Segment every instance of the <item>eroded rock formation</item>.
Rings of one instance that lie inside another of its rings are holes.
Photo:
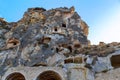
[[[90,41],[87,38],[89,32],[88,25],[81,18],[76,11],[74,7],[69,8],[63,7],[65,8],[59,8],[48,10],[47,10],[43,8],[35,7],[37,8],[29,8],[24,14],[22,19],[17,22],[8,23],[2,18],[0,18],[0,80],[15,80],[15,78],[18,80],[34,80],[32,79],[39,80],[91,80],[98,79],[99,75],[96,79],[95,74],[96,73],[101,72],[108,71],[114,68],[119,68],[120,66],[120,62],[117,60],[120,59],[120,52],[119,54],[120,48],[120,43],[118,43],[114,42],[109,44],[104,44],[106,43],[102,42],[101,41],[99,45],[90,45]],[[56,70],[61,69],[58,71]]]

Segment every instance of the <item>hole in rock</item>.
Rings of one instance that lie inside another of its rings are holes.
[[[64,60],[64,62],[65,64],[70,63],[79,63],[77,64],[82,63],[83,63],[82,57],[75,57],[73,58],[68,58]]]
[[[13,45],[17,45],[18,44],[14,42]]]
[[[68,46],[68,48],[70,51],[71,53],[72,51],[72,47],[70,46]]]
[[[115,68],[116,68],[120,67],[120,55],[113,55],[110,60],[111,60],[111,65]]]
[[[56,27],[54,30],[54,31],[58,31]]]
[[[57,73],[53,71],[49,70],[49,71],[42,72],[38,77],[37,80],[62,80],[60,75]]]
[[[51,40],[51,38],[49,37],[44,37],[43,42],[44,43],[49,43]]]
[[[25,80],[24,74],[23,76],[21,73],[13,73],[9,75],[5,80]]]
[[[56,50],[57,54],[59,51],[59,49],[57,47]]]
[[[17,46],[21,43],[20,42],[19,40],[14,38],[10,38],[7,42],[6,45],[7,43],[7,48],[12,48]]]
[[[80,48],[82,46],[79,44],[74,44],[74,48]]]
[[[62,27],[66,27],[66,24],[62,24]]]

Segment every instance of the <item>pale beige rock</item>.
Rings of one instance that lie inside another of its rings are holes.
[[[12,48],[20,45],[20,41],[19,40],[14,38],[11,38],[7,40],[6,45],[6,49]]]
[[[107,72],[103,73],[100,73],[96,74],[95,80],[120,80],[120,74],[119,76],[120,72],[120,68],[112,70],[111,70]]]
[[[83,32],[87,37],[89,33],[88,26],[85,22],[81,20],[80,23],[81,29],[82,27]]]

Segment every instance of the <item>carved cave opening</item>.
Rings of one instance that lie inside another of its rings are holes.
[[[120,55],[113,55],[110,60],[111,60],[111,65],[115,68],[116,68],[120,67]]]
[[[83,63],[83,61],[82,57],[76,57],[72,58],[69,58],[64,60],[65,65],[66,64],[71,63],[79,63],[77,64],[82,63]]]
[[[49,71],[51,70],[43,72],[38,76],[37,80],[62,80],[60,75],[57,73],[53,71]]]
[[[13,73],[9,75],[8,76],[5,80],[25,80],[24,74],[23,76],[21,73]]]
[[[65,25],[63,22],[62,27],[65,27],[66,29],[66,23]]]
[[[82,46],[79,44],[74,44],[74,48],[80,48]]]
[[[56,28],[54,28],[54,31],[57,32],[59,30]]]
[[[51,38],[49,37],[44,37],[43,42],[44,43],[49,43],[51,40]]]

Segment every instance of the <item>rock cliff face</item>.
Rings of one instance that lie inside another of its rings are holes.
[[[119,59],[119,56],[117,57],[114,55],[119,55],[120,47],[119,48],[120,44],[115,42],[110,44],[106,44],[102,42],[101,41],[99,45],[90,45],[90,41],[87,38],[89,32],[88,25],[81,18],[76,11],[74,7],[69,8],[63,7],[65,8],[59,8],[48,10],[47,10],[43,8],[35,7],[37,8],[29,8],[24,14],[23,18],[17,22],[8,23],[2,18],[0,18],[0,77],[1,75],[0,80],[16,80],[14,79],[21,80],[33,80],[33,75],[37,75],[39,70],[42,72],[43,71],[42,75],[37,79],[35,80],[94,80],[95,78],[95,73],[100,72],[107,71],[113,68],[114,66],[116,68],[120,67],[120,62],[115,59]],[[31,74],[31,78],[29,79],[26,77],[21,78],[21,74],[30,77],[29,74]],[[63,77],[61,77],[53,71],[59,72],[58,73]],[[30,70],[27,74],[24,70]],[[57,68],[60,68],[60,71],[57,71]],[[50,68],[50,71],[46,72],[47,68],[49,70]],[[99,77],[97,77],[96,80],[99,80]],[[33,70],[33,73],[29,72]],[[16,72],[20,72],[21,73],[16,73]],[[11,69],[14,68],[16,69]],[[47,76],[50,75],[49,77]]]

